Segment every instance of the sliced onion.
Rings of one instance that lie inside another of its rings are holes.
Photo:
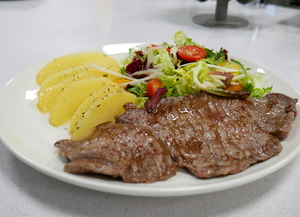
[[[95,64],[92,63],[88,65],[91,65],[89,66],[97,70],[113,75],[119,77],[134,81],[137,80],[137,79],[127,76],[111,71],[99,66]]]
[[[207,66],[215,68],[222,69],[225,71],[223,72],[237,72],[241,70],[237,69],[233,69],[225,67],[215,65],[209,64],[207,64]]]
[[[132,85],[133,85],[137,83],[143,83],[149,80],[151,80],[155,78],[161,78],[159,77],[163,76],[163,72],[159,71],[158,71],[154,73],[149,75],[150,76],[140,79],[136,79],[133,81],[120,84],[120,85],[124,86],[123,85],[125,86],[129,84]]]
[[[147,61],[146,68],[149,68],[152,64],[153,66],[154,61],[153,48],[151,44],[147,50]]]
[[[239,80],[244,77],[245,77],[245,74],[238,74],[240,75],[235,75],[232,79],[233,81],[238,80]]]

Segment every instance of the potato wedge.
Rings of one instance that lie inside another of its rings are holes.
[[[135,102],[136,98],[135,95],[125,91],[117,91],[119,92],[114,92],[104,95],[104,97],[99,98],[95,101],[92,104],[89,108],[82,116],[77,122],[74,129],[71,133],[71,138],[76,140],[84,138],[92,134],[94,131],[97,125],[109,121],[115,121],[114,116],[121,114],[124,110],[123,105],[127,102]]]
[[[115,76],[98,70],[93,68],[88,65],[80,65],[82,66],[73,67],[73,68],[61,71],[53,75],[48,78],[42,83],[40,87],[40,91],[41,91],[49,87],[59,83],[69,78],[77,79],[76,78],[76,77],[84,75],[88,73],[93,73],[99,77],[101,76],[109,79],[112,80],[118,79],[119,78]]]
[[[97,99],[102,98],[106,95],[112,93],[116,92],[120,92],[125,91],[125,89],[117,85],[109,85],[99,89],[86,98],[77,109],[71,119],[70,124],[70,128],[69,126],[70,132],[73,132],[75,128],[78,121],[83,117],[86,112],[92,105]]]
[[[100,71],[91,72],[83,71],[77,75],[66,79],[54,85],[44,88],[41,87],[38,92],[38,101],[37,106],[42,113],[49,113],[52,108],[54,103],[61,92],[67,87],[74,82],[85,79],[91,77],[102,77],[102,72]]]
[[[60,126],[70,121],[76,110],[84,100],[94,92],[99,89],[105,86],[110,85],[116,84],[116,83],[108,79],[101,77],[95,78],[97,77],[91,77],[82,80],[76,81],[71,84],[61,91],[54,103],[50,112],[49,120],[52,125],[56,126]]]
[[[57,73],[58,72],[78,66],[93,63],[111,71],[118,72],[119,72],[120,67],[118,62],[113,58],[103,53],[97,52],[85,52],[81,53],[62,56],[57,58],[53,60],[45,66],[40,70],[37,77],[37,81],[40,85],[48,78],[52,75]]]

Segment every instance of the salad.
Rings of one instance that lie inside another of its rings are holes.
[[[151,103],[155,105],[161,97],[176,97],[187,94],[191,94],[201,90],[214,94],[227,97],[232,97],[248,95],[253,97],[260,98],[272,90],[272,87],[263,88],[260,81],[263,74],[259,72],[250,74],[249,72],[250,68],[245,68],[243,64],[236,60],[232,59],[228,60],[228,50],[221,48],[218,52],[197,44],[183,32],[179,31],[173,36],[174,44],[169,44],[165,42],[161,44],[150,44],[141,48],[133,48],[129,49],[129,54],[127,58],[121,61],[121,75],[129,80],[121,85],[126,85],[126,90],[135,94],[138,96],[136,103],[137,107],[144,107],[145,103]]]

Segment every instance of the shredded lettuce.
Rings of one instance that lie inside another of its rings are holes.
[[[206,55],[205,59],[207,63],[211,64],[216,65],[222,62],[225,62],[226,60],[226,52],[227,54],[226,50],[225,53],[223,48],[222,48],[217,52],[215,52],[211,49],[209,49],[205,48],[206,54]]]
[[[247,72],[252,68],[244,68],[243,63],[242,65],[239,61],[232,59],[231,60],[231,61],[241,66],[242,70],[242,73],[246,75],[244,77],[240,79],[241,84],[245,85],[244,86],[244,90],[249,92],[251,97],[259,98],[263,97],[266,94],[272,91],[272,85],[271,87],[263,88],[262,85],[261,80],[264,74],[265,73],[258,72],[251,74]]]
[[[250,96],[257,98],[261,98],[262,97],[266,94],[272,91],[272,87],[268,87],[266,88],[256,88],[252,89],[252,87],[249,92],[250,92]],[[249,88],[247,87],[244,89],[246,90]]]
[[[142,97],[147,93],[146,89],[146,85],[142,83],[137,83],[136,85],[132,87],[127,89],[127,91],[133,93],[138,96],[141,97]]]
[[[183,31],[179,31],[176,33],[175,34],[173,38],[174,42],[178,48],[179,47],[185,45],[196,45],[196,44],[193,39],[187,37],[185,33]]]
[[[162,70],[165,74],[169,74],[170,75],[174,74],[175,67],[172,61],[171,55],[169,53],[166,49],[160,49],[155,51],[158,53],[155,56],[154,65],[162,64]]]
[[[173,96],[176,97],[178,96],[196,92],[196,90],[193,85],[193,76],[192,71],[187,71],[182,68],[176,69],[174,75],[164,75],[160,78],[164,86],[168,91],[165,95],[167,97]]]
[[[146,97],[145,96],[146,92],[147,94],[146,88],[146,84],[142,83],[139,83],[135,84],[135,86],[128,88],[127,87],[127,91],[132,93],[136,95],[137,97],[137,99],[135,103],[138,108],[142,108],[147,100],[150,98]]]
[[[136,101],[135,102],[137,108],[143,108],[146,102],[149,98],[150,97],[137,97]]]

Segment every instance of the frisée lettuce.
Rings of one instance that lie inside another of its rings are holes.
[[[140,48],[131,48],[128,53],[128,57],[121,62],[122,66],[122,74],[130,78],[128,82],[121,84],[126,86],[126,90],[138,95],[137,106],[142,108],[145,102],[150,98],[148,94],[149,88],[166,88],[162,97],[177,97],[182,95],[194,93],[200,90],[206,91],[218,95],[230,97],[241,95],[249,95],[253,97],[261,97],[272,90],[272,87],[264,88],[260,81],[263,74],[258,72],[252,74],[249,72],[250,68],[245,68],[243,64],[236,60],[228,60],[228,51],[222,48],[216,52],[203,46],[196,44],[194,40],[187,37],[184,32],[180,31],[173,36],[174,44],[170,44],[166,42],[158,45],[150,44]],[[159,79],[161,82],[161,87],[155,87],[148,85],[152,79]],[[198,49],[202,52],[200,57],[198,54]],[[156,91],[151,89],[151,92]]]

